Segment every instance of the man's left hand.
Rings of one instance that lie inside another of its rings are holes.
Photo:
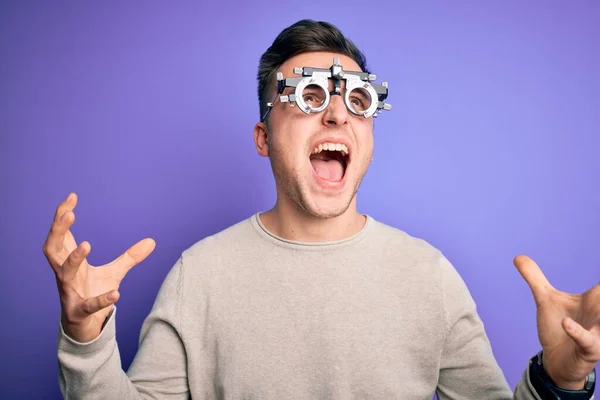
[[[531,289],[537,308],[537,323],[538,335],[543,351],[543,364],[546,372],[558,387],[565,389],[580,390],[584,387],[586,377],[594,368],[600,359],[600,284],[597,284],[587,291],[581,294],[571,294],[559,291],[551,285],[537,264],[529,257],[521,255],[514,259],[514,264]]]

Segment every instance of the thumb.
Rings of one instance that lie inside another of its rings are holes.
[[[591,331],[587,330],[573,319],[566,317],[562,322],[563,329],[569,336],[580,348],[583,355],[588,357],[587,362],[596,363],[600,358],[600,337],[596,337]]]
[[[513,263],[530,288],[532,292],[535,301],[537,305],[544,301],[546,298],[554,288],[547,279],[535,261],[525,255],[518,255],[513,261]]]
[[[119,269],[126,273],[133,267],[141,262],[151,254],[155,248],[156,244],[154,240],[150,238],[145,239],[141,240],[129,248],[120,256],[111,263],[117,265]]]

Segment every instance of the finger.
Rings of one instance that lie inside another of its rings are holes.
[[[74,193],[70,193],[64,201],[60,203],[55,212],[54,218],[50,230],[43,248],[45,254],[49,251],[61,251],[64,239],[64,235],[74,221],[74,217],[73,210],[77,202],[77,195]]]
[[[61,217],[52,223],[52,226],[44,244],[44,253],[48,257],[52,257],[54,262],[55,260],[60,265],[65,261],[66,257],[62,260],[56,260],[56,255],[64,248],[65,235],[75,221],[75,215],[72,210],[67,210]]]
[[[562,322],[563,328],[568,335],[581,349],[584,355],[591,357],[591,360],[585,360],[588,361],[597,362],[600,358],[600,338],[584,328],[578,323],[567,316]]]
[[[91,251],[91,246],[88,242],[84,241],[71,253],[65,262],[62,266],[61,271],[61,277],[63,281],[68,281],[73,280],[76,276],[79,269],[82,263]]]
[[[110,291],[98,296],[89,298],[82,302],[79,310],[82,318],[85,318],[103,309],[112,305],[117,302],[121,294],[116,290],[112,290]]]
[[[154,249],[156,245],[155,241],[149,237],[138,242],[125,251],[122,255],[117,258],[113,263],[127,272],[134,266],[138,264],[144,260]]]
[[[540,304],[553,289],[554,289],[537,264],[530,257],[523,255],[519,255],[512,261],[530,288],[532,292],[536,304]]]
[[[52,220],[56,221],[67,211],[72,211],[75,207],[77,203],[78,197],[75,193],[70,193],[65,199],[64,201],[59,204],[55,212],[54,219]]]

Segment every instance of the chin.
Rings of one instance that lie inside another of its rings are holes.
[[[311,216],[322,219],[327,219],[339,217],[348,211],[356,195],[356,190],[350,190],[349,185],[341,189],[333,190],[329,188],[324,190],[321,186],[316,190],[309,188],[301,196],[300,207],[306,211]]]
[[[305,204],[301,206],[307,214],[314,218],[321,219],[331,219],[336,218],[342,215],[347,211],[348,207],[311,207]]]
[[[294,168],[274,168],[279,193],[293,203],[300,211],[308,216],[319,219],[330,219],[339,217],[346,213],[353,205],[358,188],[363,176],[357,166],[348,168],[349,163],[345,163],[341,177],[335,180],[325,179],[318,174],[311,162],[307,162],[293,174]]]

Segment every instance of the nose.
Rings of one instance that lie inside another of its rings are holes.
[[[349,114],[341,95],[330,95],[330,101],[328,105],[323,112],[322,120],[324,125],[331,127],[339,127],[344,125],[348,122]]]

